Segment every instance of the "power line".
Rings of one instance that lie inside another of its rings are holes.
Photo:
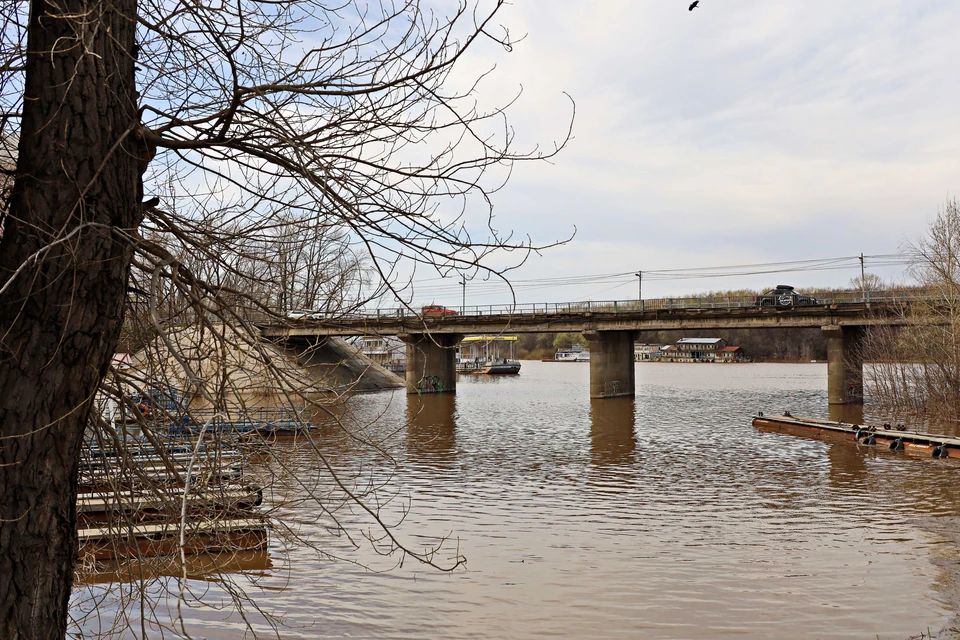
[[[676,269],[642,270],[646,279],[659,281],[684,280],[765,275],[780,273],[845,270],[860,267],[860,255],[843,257],[699,267]],[[473,295],[493,295],[511,289],[518,291],[531,291],[564,287],[614,285],[604,291],[615,289],[634,281],[636,271],[526,279],[511,279],[509,284],[497,279],[467,281]],[[460,292],[460,279],[452,283],[449,278],[434,278],[414,282],[414,290],[419,296],[440,295]],[[872,268],[911,265],[911,258],[902,254],[863,255],[864,261]]]

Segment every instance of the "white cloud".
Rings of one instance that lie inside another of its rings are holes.
[[[514,3],[501,16],[515,34],[529,34],[510,54],[488,45],[467,60],[467,75],[498,66],[479,88],[482,104],[492,104],[525,88],[510,118],[522,145],[562,137],[569,112],[562,91],[576,99],[575,139],[553,164],[517,166],[511,183],[495,199],[498,223],[545,240],[563,237],[576,225],[580,232],[571,245],[528,263],[515,277],[539,277],[891,252],[923,233],[927,220],[945,198],[960,191],[960,75],[955,71],[960,49],[953,27],[960,23],[960,3],[943,0],[878,0],[867,3],[703,0],[697,10],[688,12],[685,0],[603,1],[540,0]],[[790,277],[797,283],[844,285],[853,274],[830,272]],[[559,289],[530,292],[529,300],[557,300],[583,292]],[[728,284],[684,281],[672,285],[677,293]]]

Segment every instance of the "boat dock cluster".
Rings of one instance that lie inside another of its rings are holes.
[[[311,425],[305,410],[250,409],[232,417],[220,412],[186,409],[189,399],[171,389],[151,389],[135,399],[136,415],[113,408],[102,416],[114,426],[115,438],[108,440],[94,432],[88,433],[81,455],[77,503],[79,558],[81,566],[89,568],[102,561],[199,553],[231,553],[266,549],[269,523],[260,509],[263,499],[262,489],[246,477],[251,442],[268,442],[283,436],[295,436]]]
[[[131,439],[116,446],[99,446],[88,443],[82,454],[77,502],[79,557],[82,566],[89,567],[103,560],[171,555],[181,553],[215,553],[264,549],[267,543],[268,521],[258,510],[263,500],[262,490],[244,480],[243,457],[239,451],[199,446],[186,440],[165,439],[159,449],[145,440]]]

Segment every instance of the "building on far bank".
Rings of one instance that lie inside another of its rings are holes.
[[[662,346],[658,344],[635,343],[634,353],[635,361],[651,361],[659,359]]]
[[[698,338],[682,338],[672,345],[635,345],[635,357],[637,361],[686,362],[741,362],[749,361],[741,346],[728,346],[722,338]]]
[[[703,361],[714,360],[719,349],[726,346],[725,340],[718,338],[701,338],[683,338],[677,341],[677,353],[675,357],[697,361]]]
[[[742,348],[738,346],[724,346],[717,351],[716,358],[717,362],[742,362],[746,360],[746,356]]]
[[[379,365],[395,373],[404,373],[406,364],[406,353],[405,344],[397,338],[390,336],[384,336],[366,335],[354,340],[353,344],[366,356]]]

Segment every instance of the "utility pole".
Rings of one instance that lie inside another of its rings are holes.
[[[638,300],[640,304],[640,309],[643,310],[642,287],[642,271],[638,271],[638,272],[634,274],[638,277]]]
[[[465,294],[466,280],[464,275],[460,283],[462,286],[462,297],[461,314],[465,313]]]
[[[862,252],[859,256],[861,267],[861,289],[862,295],[865,299],[866,292],[865,271],[864,260],[864,256]]]

